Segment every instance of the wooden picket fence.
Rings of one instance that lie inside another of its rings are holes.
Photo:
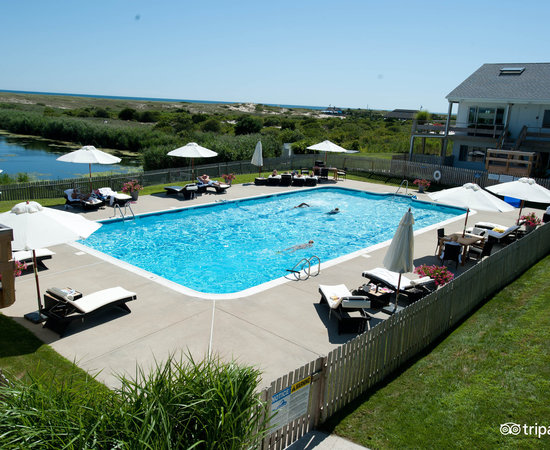
[[[504,287],[541,259],[550,253],[550,225],[546,224],[481,261],[446,285],[407,307],[371,329],[332,351],[326,357],[321,357],[272,382],[261,394],[263,400],[270,404],[275,395],[292,386],[299,387],[306,384],[310,393],[306,411],[276,429],[262,441],[261,449],[283,449],[326,420],[336,412],[382,381],[401,366],[454,327],[477,307],[482,302]],[[292,402],[291,393],[287,401]]]

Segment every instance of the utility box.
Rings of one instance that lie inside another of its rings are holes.
[[[0,272],[1,276],[0,293],[0,308],[5,308],[11,306],[15,301],[15,279],[14,274],[15,264],[12,255],[11,243],[13,239],[13,230],[0,224]]]

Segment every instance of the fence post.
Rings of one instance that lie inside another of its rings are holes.
[[[315,383],[312,395],[311,404],[313,409],[312,414],[312,427],[317,427],[320,422],[321,416],[324,408],[325,394],[325,383],[327,376],[326,372],[327,366],[327,356],[323,357],[320,357],[315,361],[314,372],[312,379]]]

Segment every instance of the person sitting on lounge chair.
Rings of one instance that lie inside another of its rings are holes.
[[[84,194],[77,188],[75,188],[72,193],[70,197],[74,200],[87,200],[90,198],[91,194]]]
[[[211,180],[207,174],[203,174],[203,175],[198,177],[199,180],[202,184],[216,186],[220,186],[220,182]]]
[[[275,168],[270,176],[271,177],[281,177],[278,174],[277,170]]]

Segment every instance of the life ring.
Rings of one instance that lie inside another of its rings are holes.
[[[433,174],[433,176],[434,180],[438,182],[439,181],[440,181],[442,175],[440,171],[439,170],[435,170]]]

